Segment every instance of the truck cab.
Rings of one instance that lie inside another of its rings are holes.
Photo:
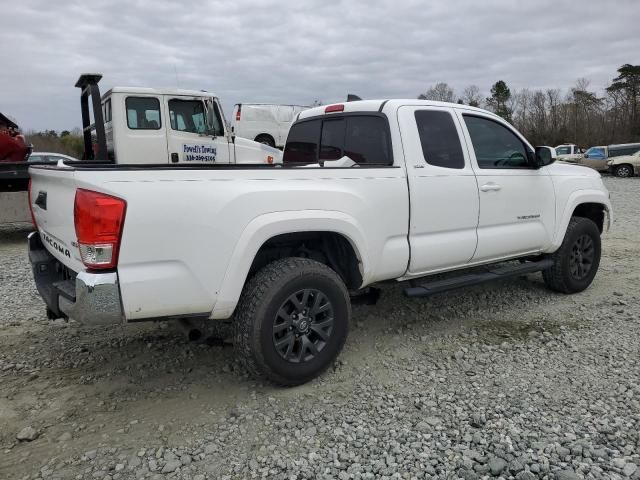
[[[83,127],[85,134],[85,159],[105,160],[125,164],[174,163],[213,163],[220,164],[251,163],[281,163],[281,152],[264,144],[237,137],[232,133],[225,119],[219,99],[214,95],[205,91],[135,87],[113,87],[100,97],[96,86],[101,77],[97,74],[83,74],[75,85],[82,89]],[[95,103],[99,97],[99,106],[94,105],[92,113],[88,107],[88,97]]]
[[[576,163],[583,157],[585,150],[577,145],[573,144],[563,144],[555,147],[557,155],[557,160],[569,163]]]

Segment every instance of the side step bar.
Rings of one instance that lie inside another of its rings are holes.
[[[538,261],[500,267],[484,272],[473,273],[446,279],[429,282],[419,285],[408,287],[403,290],[406,297],[426,297],[451,290],[484,283],[495,280],[518,276],[545,270],[551,267],[554,262],[550,259],[544,259]]]

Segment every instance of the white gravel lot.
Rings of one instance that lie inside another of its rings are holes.
[[[332,370],[305,386],[283,390],[248,378],[233,360],[232,346],[189,344],[174,325],[147,324],[91,329],[72,323],[46,321],[43,304],[35,290],[25,252],[26,229],[0,226],[0,479],[160,479],[317,479],[512,478],[519,479],[640,479],[640,292],[640,178],[623,179],[607,178],[616,216],[612,231],[604,237],[602,265],[593,285],[581,294],[565,296],[545,290],[540,275],[453,292],[427,300],[405,299],[398,288],[387,287],[378,306],[355,306],[352,329],[345,350]]]

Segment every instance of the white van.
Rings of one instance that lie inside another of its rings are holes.
[[[243,103],[235,105],[232,120],[232,132],[237,136],[268,145],[272,147],[283,147],[286,141],[290,126],[300,112],[309,108],[309,106],[291,105],[261,104],[255,104]]]

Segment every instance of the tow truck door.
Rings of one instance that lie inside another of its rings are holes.
[[[198,163],[232,163],[233,159],[230,153],[230,146],[226,134],[223,121],[217,102],[211,97],[174,96],[164,95],[164,106],[166,122],[167,149],[169,163],[193,162]]]

